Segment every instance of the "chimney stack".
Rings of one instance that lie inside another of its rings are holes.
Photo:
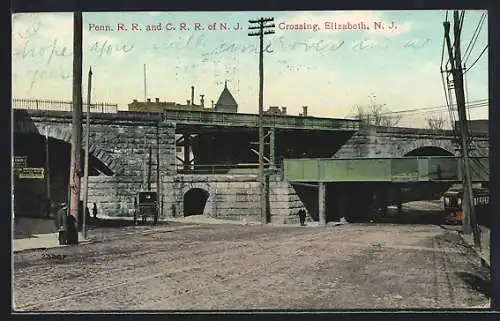
[[[194,86],[191,86],[191,102],[194,106]]]
[[[159,103],[159,98],[155,98],[156,103]]]
[[[204,96],[206,95],[200,95],[201,99],[200,101],[201,107],[204,107]]]
[[[307,113],[308,106],[303,106],[302,109],[303,107],[303,111],[302,115],[305,117],[307,117],[308,114]]]
[[[287,111],[287,107],[283,106],[282,107],[282,114],[285,115],[286,115]]]
[[[214,100],[211,100],[211,105],[213,109],[214,107]]]
[[[149,98],[147,98],[147,102],[150,103],[151,101],[151,99]]]

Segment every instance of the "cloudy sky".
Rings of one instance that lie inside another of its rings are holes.
[[[403,125],[424,124],[426,108],[445,105],[445,101],[440,70],[445,11],[391,11],[283,12],[190,12],[84,13],[84,85],[83,91],[86,97],[87,74],[90,65],[93,71],[92,97],[94,101],[116,103],[124,110],[133,99],[144,100],[143,65],[147,66],[147,97],[183,103],[190,98],[190,87],[195,85],[196,103],[204,93],[206,105],[217,100],[226,80],[239,105],[239,112],[256,113],[258,109],[258,37],[248,37],[248,19],[271,16],[275,18],[276,33],[265,37],[266,52],[264,59],[265,75],[264,106],[287,106],[289,114],[299,114],[302,105],[308,105],[310,115],[328,117],[343,117],[352,115],[353,106],[370,104],[370,100],[386,105],[387,110],[394,111],[425,108],[423,111],[404,114]],[[71,13],[33,13],[13,15],[13,97],[70,100],[72,83],[72,40],[73,22]],[[468,100],[475,101],[488,98],[488,54],[487,50],[466,74]],[[462,34],[462,53],[466,49],[484,11],[466,11]],[[465,60],[466,66],[471,65],[488,43],[487,16],[478,38]],[[370,30],[335,30],[326,28],[335,24],[366,25]],[[471,118],[484,119],[488,117],[487,107],[470,109]],[[290,26],[305,24],[316,26],[316,30],[292,30]],[[448,117],[447,111],[431,113]],[[162,30],[149,30],[148,26],[159,26]],[[384,25],[384,29],[376,29],[375,25]],[[448,19],[454,22],[451,11]],[[123,24],[123,30],[119,30],[118,24]],[[221,28],[225,23],[229,30]]]

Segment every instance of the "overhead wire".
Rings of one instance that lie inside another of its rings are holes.
[[[464,74],[465,74],[477,63],[484,53],[488,47],[488,43],[484,48],[480,54],[472,64],[465,70]]]
[[[410,113],[418,113],[426,111],[428,112],[433,111],[443,111],[447,109],[449,107],[446,105],[442,105],[440,106],[426,107],[411,109],[407,109],[403,110],[386,112],[381,114],[382,115],[386,116],[387,115],[393,115]],[[471,109],[480,108],[488,106],[489,99],[480,99],[482,100],[478,100],[470,101],[468,105],[466,105],[466,108]],[[456,104],[451,103],[452,99],[450,97],[449,102],[450,100],[450,106],[452,107],[456,107]]]
[[[465,51],[464,52],[464,57],[463,61],[466,63],[473,49],[481,31],[486,17],[486,13],[483,13],[481,16],[479,21],[468,44]]]

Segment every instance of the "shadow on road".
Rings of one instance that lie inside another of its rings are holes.
[[[366,222],[380,223],[393,224],[411,224],[434,225],[441,225],[445,224],[445,216],[442,211],[416,210],[408,210],[401,213],[397,213],[396,211],[391,211],[386,215],[377,215],[370,218],[365,219]]]
[[[470,288],[482,294],[488,296],[486,297],[491,298],[491,279],[484,275],[480,275],[468,272],[455,272]],[[480,273],[483,274],[485,273]]]
[[[132,220],[118,219],[120,218],[112,219],[107,219],[91,218],[88,223],[87,223],[89,227],[96,228],[100,228],[104,227],[109,228],[120,228],[130,226],[134,226],[134,222]],[[138,225],[149,225],[153,226],[153,222],[149,221],[145,223],[139,222]],[[159,221],[156,225],[171,225],[171,223],[163,222]]]

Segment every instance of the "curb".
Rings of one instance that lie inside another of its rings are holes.
[[[23,249],[13,249],[12,253],[18,253],[34,251],[33,252],[44,250],[52,249],[57,248],[61,248],[73,246],[73,245],[58,245],[56,246],[52,246],[38,247],[34,247]],[[74,245],[83,245],[94,243],[93,242],[93,241],[81,241],[77,244]]]
[[[14,243],[12,243],[12,253],[30,252],[31,251],[35,252],[36,251],[46,250],[55,248],[59,248],[70,247],[76,245],[85,245],[90,244],[95,242],[95,240],[89,239],[85,240],[79,240],[79,244],[63,245],[57,244],[54,246],[49,245],[47,246],[42,246],[30,247],[21,249],[17,249],[14,247]]]
[[[484,251],[480,251],[475,247],[473,242],[471,242],[464,237],[463,233],[462,233],[459,231],[457,231],[458,234],[463,242],[474,251],[477,256],[481,259],[481,264],[484,265],[485,265],[490,268],[491,266],[489,257],[486,256],[488,255],[482,252]]]

